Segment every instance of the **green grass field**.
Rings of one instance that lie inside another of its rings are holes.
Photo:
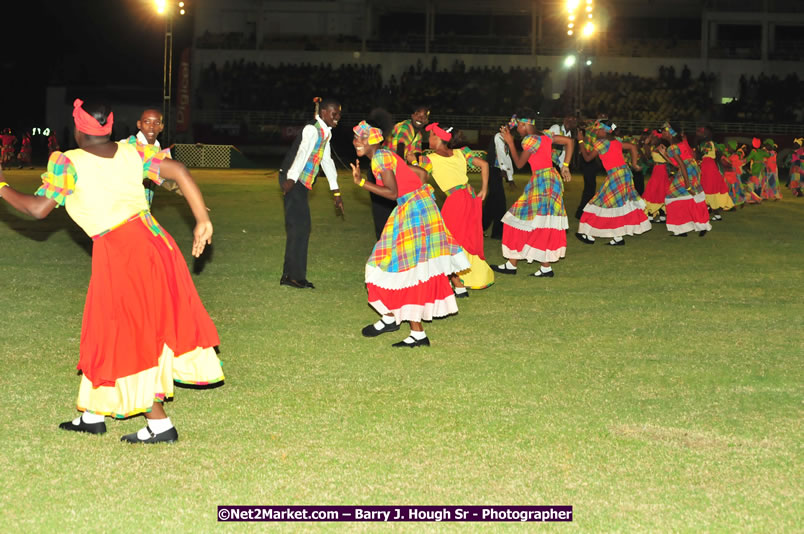
[[[459,302],[460,314],[424,325],[434,346],[413,350],[391,348],[408,330],[368,340],[359,331],[378,317],[367,305],[362,269],[374,243],[368,196],[342,175],[346,219],[336,217],[323,179],[311,197],[313,220],[308,277],[318,288],[304,291],[279,286],[284,246],[283,210],[274,171],[195,171],[215,223],[214,250],[193,280],[220,333],[226,386],[206,391],[179,389],[167,409],[181,436],[178,444],[150,447],[121,444],[119,437],[142,427],[142,418],[109,422],[104,436],[79,435],[58,430],[58,423],[74,417],[81,314],[90,271],[88,240],[60,208],[44,221],[29,221],[0,201],[0,288],[2,376],[0,517],[6,530],[22,532],[252,531],[265,529],[374,531],[384,527],[374,523],[218,524],[217,504],[573,505],[574,523],[540,527],[598,532],[625,531],[802,532],[802,386],[804,295],[804,200],[789,198],[725,214],[707,237],[670,238],[661,225],[621,247],[586,246],[571,237],[553,280],[524,277],[537,268],[523,264],[518,276],[499,277],[494,286]],[[191,216],[182,198],[159,190],[153,214],[177,240],[190,264]],[[496,523],[396,523],[393,530],[534,530],[533,526]],[[39,171],[6,171],[6,180],[23,190],[35,190]],[[572,214],[583,186],[578,176],[567,188],[566,202]],[[488,262],[502,262],[499,241],[486,240]],[[506,192],[511,203],[527,177],[519,174],[517,192]]]

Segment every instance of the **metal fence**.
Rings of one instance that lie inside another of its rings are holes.
[[[265,125],[286,125],[297,124],[312,119],[310,112],[279,112],[236,110],[199,110],[194,112],[194,121],[209,124],[247,124],[250,130],[256,131]],[[716,133],[722,133],[754,135],[801,135],[804,130],[804,126],[797,124],[741,122],[715,122],[710,124]],[[509,116],[459,115],[437,116],[439,121],[463,130],[477,130],[481,132],[496,131],[500,125],[507,123]],[[658,128],[660,123],[642,120],[614,120],[619,128],[626,131],[640,131],[646,128]],[[563,119],[558,117],[537,117],[537,128],[546,128],[554,124],[560,123]],[[347,113],[342,116],[343,124],[355,124],[366,118],[364,114]],[[688,132],[693,131],[697,125],[695,121],[675,121],[679,127]],[[403,120],[410,117],[407,115],[397,115],[394,120]]]

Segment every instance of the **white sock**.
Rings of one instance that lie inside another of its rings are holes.
[[[506,269],[512,270],[516,270],[518,268],[509,261],[506,261],[506,262],[503,267]]]
[[[159,434],[173,427],[169,417],[162,419],[147,419],[147,427],[149,427],[154,434]],[[138,431],[137,437],[142,440],[150,439],[150,435],[146,429],[147,428],[143,428]]]
[[[552,267],[550,266],[546,267],[542,266],[540,268],[541,272],[547,273],[552,271]]]
[[[418,340],[424,339],[426,337],[426,333],[423,331],[415,331],[411,330],[410,335],[413,339]]]
[[[613,241],[618,242],[623,240],[623,237],[619,236],[615,236],[617,237],[613,237]]]
[[[466,287],[455,287],[454,290],[456,294],[462,294],[467,292],[467,291]]]
[[[382,315],[382,320],[384,323],[389,325],[395,323],[395,319],[393,315]]]
[[[81,417],[84,423],[91,424],[101,423],[104,422],[105,416],[84,411]]]
[[[582,234],[582,236],[586,239],[590,241],[594,241],[595,239],[595,238],[586,234]]]

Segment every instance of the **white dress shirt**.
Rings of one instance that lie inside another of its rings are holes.
[[[550,127],[549,132],[555,135],[559,135],[572,138],[571,134],[571,130],[566,129],[563,124],[555,124]],[[564,162],[566,154],[563,145],[557,146],[554,144],[554,148],[560,148],[561,152],[558,156],[560,166],[562,166]]]
[[[287,179],[297,181],[308,160],[310,159],[317,140],[318,134],[316,127],[308,123],[304,128],[302,132],[302,138],[294,160],[290,168],[287,173]],[[335,190],[339,189],[337,178],[337,171],[331,156],[330,146],[331,134],[331,128],[318,116],[317,121],[324,131],[327,138],[325,142],[325,146],[320,165],[324,172],[328,181],[331,190]]]
[[[508,147],[500,133],[497,133],[494,138],[494,142],[496,151],[496,166],[506,173],[506,179],[509,183],[513,181],[513,164]]]

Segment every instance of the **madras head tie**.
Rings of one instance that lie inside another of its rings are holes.
[[[515,113],[509,120],[507,125],[509,129],[512,129],[516,127],[518,123],[518,119]]]
[[[426,131],[430,131],[434,133],[438,138],[445,142],[449,142],[452,138],[452,133],[453,128],[451,126],[445,130],[440,127],[438,121],[430,124],[426,127]]]
[[[662,128],[663,130],[668,132],[672,136],[676,136],[677,132],[670,126],[669,122],[665,122]]]
[[[319,116],[320,104],[323,98],[319,97],[314,97],[313,100],[315,108],[314,109],[314,115],[317,119]]]
[[[105,126],[101,126],[99,122],[85,111],[82,106],[84,102],[79,99],[75,99],[74,103],[73,116],[76,127],[79,131],[92,136],[106,136],[111,135],[114,118],[113,113],[110,113]]]
[[[370,145],[381,143],[384,139],[383,134],[381,129],[370,126],[364,119],[354,127],[353,131],[356,137],[360,138],[367,137]]]
[[[796,138],[793,140],[794,144],[798,144],[799,146],[803,146],[804,144],[804,137],[799,137],[801,138]]]
[[[518,121],[523,123],[533,125],[535,126],[536,125],[536,121],[535,119],[527,118],[517,118]]]

